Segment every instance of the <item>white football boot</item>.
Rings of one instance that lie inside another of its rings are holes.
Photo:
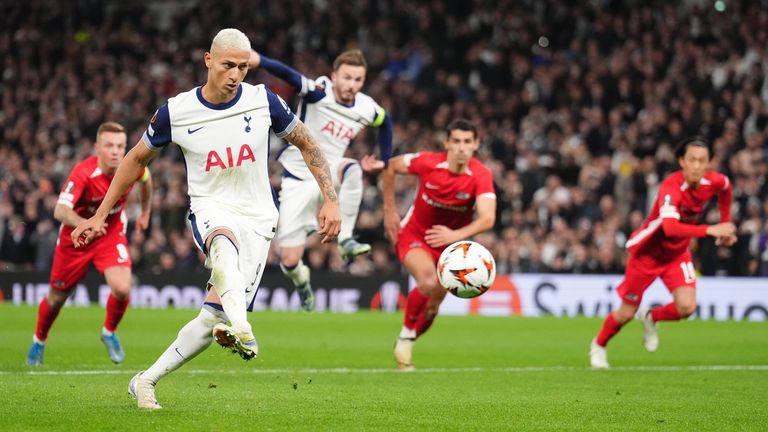
[[[643,345],[648,352],[654,352],[658,350],[659,341],[657,327],[657,323],[653,320],[650,309],[641,309],[638,313],[638,315],[643,324]]]
[[[155,385],[151,380],[140,377],[143,371],[136,374],[130,381],[128,386],[128,390],[132,397],[137,400],[138,408],[154,410],[162,408],[155,396]]]
[[[234,353],[238,354],[245,360],[250,360],[258,355],[258,346],[257,342],[252,334],[244,334],[236,332],[233,327],[220,322],[214,326],[212,333],[215,340],[221,346],[229,349]]]
[[[610,366],[607,360],[607,352],[606,347],[601,346],[597,344],[596,339],[593,339],[591,344],[590,353],[591,367],[595,369],[606,369],[610,367]]]
[[[394,348],[394,357],[398,367],[401,371],[405,371],[407,372],[415,370],[412,359],[412,351],[416,336],[416,331],[403,326],[400,334],[396,341]]]

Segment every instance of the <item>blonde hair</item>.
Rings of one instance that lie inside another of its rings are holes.
[[[105,132],[126,133],[125,129],[121,124],[112,121],[108,121],[103,123],[98,127],[96,135],[97,141],[101,134]]]
[[[211,45],[210,52],[213,52],[218,49],[227,50],[251,51],[251,45],[248,37],[240,30],[232,28],[227,28],[219,31],[213,39]]]

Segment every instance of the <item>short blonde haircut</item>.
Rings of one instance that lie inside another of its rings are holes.
[[[248,37],[240,30],[232,28],[227,28],[219,31],[213,39],[210,50],[211,53],[218,49],[225,50],[251,51],[251,45]]]
[[[103,123],[98,127],[96,135],[97,141],[101,134],[105,132],[126,133],[125,129],[121,124],[112,121],[108,121]]]

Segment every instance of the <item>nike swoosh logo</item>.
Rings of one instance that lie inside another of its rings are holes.
[[[435,190],[440,188],[439,187],[439,186],[434,185],[428,182],[425,185],[426,188]]]
[[[178,348],[175,348],[176,353],[181,357],[181,358],[186,360],[186,358],[179,352]]]
[[[188,128],[188,134],[192,134],[196,132],[205,127],[206,126],[202,126],[195,129]]]

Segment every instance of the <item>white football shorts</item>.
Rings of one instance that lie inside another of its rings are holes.
[[[218,209],[216,211],[205,209],[190,214],[189,218],[196,246],[208,256],[204,244],[209,235],[216,230],[224,228],[230,230],[234,235],[237,241],[237,247],[239,255],[239,268],[246,282],[245,293],[248,310],[252,311],[254,301],[264,270],[271,242],[270,238],[265,237],[257,232],[255,228],[256,224],[252,219]],[[210,268],[210,261],[206,258],[206,268]]]
[[[293,247],[304,246],[309,233],[319,230],[318,213],[323,201],[322,195],[314,177],[303,180],[284,175],[279,196],[279,219],[277,233],[279,247]],[[346,161],[342,159],[337,161],[328,161],[334,186],[338,192],[340,187],[339,168]]]

